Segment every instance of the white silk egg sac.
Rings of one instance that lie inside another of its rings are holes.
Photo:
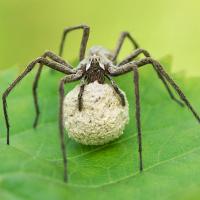
[[[121,91],[124,94],[125,98],[126,105],[122,107],[120,99],[118,95],[114,90],[112,86],[106,83],[104,84],[100,84],[96,81],[87,85],[86,84],[82,98],[83,102],[83,107],[81,111],[78,110],[78,96],[80,89],[80,85],[77,86],[66,95],[64,101],[63,107],[64,111],[64,124],[67,131],[69,137],[73,139],[79,143],[87,145],[100,145],[105,144],[117,138],[122,135],[125,127],[129,120],[129,108],[127,99],[125,93]]]

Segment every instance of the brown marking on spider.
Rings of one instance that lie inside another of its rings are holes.
[[[112,80],[111,76],[118,76],[129,72],[133,72],[133,77],[135,97],[135,110],[136,124],[138,132],[138,146],[140,165],[139,167],[141,172],[143,170],[142,153],[142,137],[140,117],[140,107],[139,84],[139,76],[138,69],[143,66],[150,64],[152,65],[159,78],[163,83],[171,98],[181,106],[186,105],[193,114],[199,123],[200,122],[200,118],[189,102],[184,94],[178,86],[168,74],[159,62],[150,57],[150,54],[145,50],[140,48],[134,39],[128,32],[124,32],[121,34],[116,47],[113,53],[102,47],[97,46],[90,49],[88,57],[84,58],[87,43],[89,36],[89,32],[90,28],[86,25],[81,25],[73,27],[67,28],[64,31],[59,52],[59,56],[49,51],[45,52],[42,56],[32,61],[20,75],[10,85],[3,94],[2,98],[3,102],[3,108],[7,130],[7,144],[10,144],[9,135],[9,123],[6,104],[6,98],[12,90],[38,63],[40,65],[36,75],[33,86],[33,92],[36,115],[33,126],[36,127],[38,122],[40,112],[39,111],[37,92],[38,83],[43,65],[44,65],[56,71],[62,72],[66,76],[60,81],[59,90],[60,99],[59,120],[59,126],[61,146],[64,166],[64,181],[67,181],[67,165],[66,148],[64,140],[63,111],[64,89],[65,84],[73,81],[82,80],[80,88],[80,92],[77,98],[79,103],[78,107],[81,112],[83,104],[82,99],[85,85],[92,82],[97,81],[101,84],[104,84],[105,79],[109,80],[115,91],[119,95],[123,107],[125,104],[124,96],[120,91],[116,83]],[[67,62],[62,57],[65,40],[68,33],[74,30],[83,29],[83,34],[80,47],[79,60],[80,62],[78,67],[74,68]],[[117,58],[125,38],[129,38],[135,49],[130,55],[117,64]],[[180,100],[175,97],[171,91],[168,84],[172,86],[180,98]],[[144,58],[137,60],[133,60],[142,53]]]

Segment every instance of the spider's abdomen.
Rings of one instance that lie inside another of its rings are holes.
[[[113,89],[111,85],[107,84],[99,84],[98,82],[94,82],[89,84],[85,86],[85,90],[83,94],[83,107],[82,112],[78,110],[78,97],[80,86],[75,87],[72,91],[67,94],[64,101],[64,123],[66,128],[68,132],[69,137],[72,138],[78,142],[87,145],[99,145],[107,143],[119,137],[123,134],[124,127],[128,122],[129,120],[128,103],[126,98],[126,105],[122,107],[119,97]]]
[[[105,48],[101,46],[93,46],[93,47],[89,49],[89,57],[91,55],[95,55],[93,54],[97,55],[101,55],[102,57],[102,55],[109,59],[111,59],[113,56],[112,52]]]

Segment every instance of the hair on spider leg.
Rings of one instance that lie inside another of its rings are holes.
[[[182,91],[179,87],[164,69],[162,65],[151,57],[148,51],[139,48],[138,44],[129,33],[122,33],[119,38],[115,50],[112,52],[100,46],[95,46],[90,49],[88,54],[85,58],[85,54],[90,28],[86,25],[80,25],[65,29],[62,38],[60,47],[59,56],[50,51],[46,51],[42,56],[33,60],[25,69],[8,87],[3,94],[2,98],[3,104],[3,110],[7,132],[7,144],[10,145],[10,126],[7,108],[7,98],[12,91],[23,78],[27,75],[39,64],[38,70],[33,85],[33,94],[35,110],[36,114],[33,126],[37,127],[40,114],[37,91],[38,85],[42,70],[43,65],[55,71],[63,73],[64,77],[60,82],[58,90],[60,99],[59,104],[59,122],[60,144],[63,158],[64,180],[66,183],[68,176],[66,144],[64,134],[64,127],[68,128],[68,136],[81,143],[88,145],[98,145],[107,143],[117,138],[123,134],[123,130],[129,119],[128,110],[128,101],[125,94],[114,81],[112,77],[122,75],[131,72],[133,73],[133,79],[135,99],[135,115],[138,140],[139,166],[139,170],[143,171],[142,144],[142,134],[140,114],[141,110],[140,102],[139,83],[139,68],[149,64],[151,65],[168,92],[171,99],[181,105],[185,105],[192,113],[199,123],[200,118],[196,111],[192,106]],[[78,29],[82,29],[83,31],[79,54],[79,65],[75,68],[67,61],[62,58],[62,55],[67,34]],[[117,59],[125,38],[128,38],[133,45],[134,51],[122,61],[117,64]],[[72,90],[65,96],[64,88],[66,84],[77,81],[81,79],[81,84]],[[175,97],[170,89],[169,85],[173,88],[178,95],[180,100]],[[140,59],[135,59],[143,53],[144,58]],[[87,131],[89,126],[91,132]]]

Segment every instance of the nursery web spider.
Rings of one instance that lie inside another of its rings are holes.
[[[45,52],[42,56],[32,61],[26,68],[10,85],[3,94],[3,107],[7,131],[7,144],[9,144],[9,123],[6,103],[6,99],[9,94],[18,83],[39,63],[39,67],[33,85],[33,93],[36,116],[33,126],[36,127],[38,122],[39,115],[40,113],[38,103],[37,89],[38,83],[43,66],[44,65],[52,69],[65,74],[64,78],[61,79],[59,86],[60,105],[59,112],[59,127],[61,147],[64,165],[64,180],[67,181],[67,163],[66,148],[64,140],[63,113],[64,84],[82,79],[80,87],[80,92],[78,96],[78,102],[79,111],[81,111],[83,103],[82,100],[85,85],[92,82],[97,81],[101,84],[104,84],[105,79],[108,79],[116,92],[120,97],[122,106],[125,105],[124,97],[117,85],[112,79],[111,77],[118,76],[129,72],[133,72],[133,76],[135,99],[135,113],[138,136],[139,166],[140,171],[143,171],[142,150],[142,137],[140,117],[140,106],[139,83],[139,76],[138,69],[149,64],[151,65],[164,85],[171,98],[181,106],[187,106],[199,123],[200,122],[200,118],[182,91],[164,69],[161,64],[150,56],[149,52],[143,49],[139,48],[139,46],[132,36],[127,32],[123,32],[120,36],[115,49],[113,52],[107,50],[102,47],[96,46],[90,49],[88,57],[85,58],[86,47],[89,36],[90,28],[86,25],[80,25],[64,29],[63,35],[59,52],[59,56],[49,51]],[[62,58],[62,56],[65,40],[68,33],[82,28],[83,32],[82,39],[80,47],[79,60],[80,61],[79,66],[75,68]],[[133,45],[134,51],[119,63],[116,61],[125,38],[128,38]],[[178,100],[172,93],[168,84],[172,86],[180,98]],[[145,55],[144,58],[135,60],[134,59],[141,54]]]

